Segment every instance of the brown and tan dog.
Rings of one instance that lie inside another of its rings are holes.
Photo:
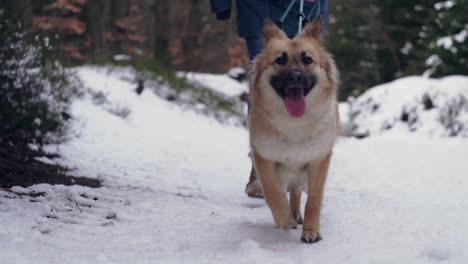
[[[313,23],[308,24],[300,35],[291,40],[272,22],[266,20],[264,32],[265,50],[255,59],[250,87],[251,108],[248,121],[253,162],[263,190],[266,201],[272,212],[273,218],[279,227],[286,230],[297,227],[297,224],[303,224],[301,240],[307,243],[317,242],[320,238],[320,211],[324,188],[333,147],[339,132],[339,118],[337,104],[337,88],[339,81],[338,71],[332,58],[320,44],[321,23],[319,18]],[[303,220],[300,211],[301,195],[307,186],[308,195]],[[290,192],[289,203],[287,197],[288,189]]]

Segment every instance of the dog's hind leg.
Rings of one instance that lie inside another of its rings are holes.
[[[307,173],[308,183],[308,195],[306,204],[304,217],[303,230],[301,240],[306,243],[313,243],[318,241],[321,239],[320,234],[320,213],[321,205],[323,197],[324,187],[327,175],[331,157],[331,152],[323,159],[317,162],[309,164]]]
[[[253,164],[252,167],[250,174],[249,181],[246,186],[245,191],[245,192],[249,197],[256,198],[263,198],[263,192],[261,188],[259,180],[256,175],[254,167],[253,168]]]
[[[302,224],[303,221],[301,211],[301,205],[300,207],[301,202],[301,198],[302,192],[301,188],[300,188],[295,187],[290,189],[290,194],[289,203],[293,217],[297,224]]]
[[[286,189],[282,187],[278,178],[276,165],[274,161],[266,160],[254,152],[253,156],[255,168],[263,188],[265,200],[270,208],[276,224],[281,228],[285,230],[288,230],[297,226],[294,220],[288,203]]]

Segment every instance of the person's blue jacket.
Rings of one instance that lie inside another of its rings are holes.
[[[266,17],[275,22],[279,21],[280,17],[282,16],[291,0],[236,0],[237,14],[237,26],[239,36],[243,38],[260,37],[262,33],[264,20]],[[297,0],[296,2],[283,23],[283,29],[289,37],[293,37],[297,34],[298,26],[298,19],[299,3]],[[232,0],[210,0],[211,8],[213,13],[216,13],[217,18],[222,20],[230,18],[232,4]],[[327,16],[327,0],[318,0],[320,3],[320,13],[322,20],[323,28],[326,29]],[[304,13],[308,14],[314,4],[310,2],[304,1]]]

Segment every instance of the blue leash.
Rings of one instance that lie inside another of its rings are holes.
[[[307,16],[305,15],[303,11],[304,7],[304,0],[291,0],[287,8],[277,23],[280,28],[282,28],[282,26],[287,16],[290,12],[293,6],[296,1],[299,1],[300,6],[299,9],[298,20],[299,18],[298,25],[298,30],[297,34],[299,34],[302,30],[305,25],[309,22],[314,20],[319,16],[320,12],[320,0],[316,0],[314,5],[313,7],[309,12]],[[313,18],[311,21],[311,17],[313,17]]]

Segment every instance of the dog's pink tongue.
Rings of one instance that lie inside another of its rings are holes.
[[[304,101],[304,96],[287,96],[284,101],[286,109],[290,115],[294,118],[299,118],[303,116],[305,112],[306,108],[305,99]]]

